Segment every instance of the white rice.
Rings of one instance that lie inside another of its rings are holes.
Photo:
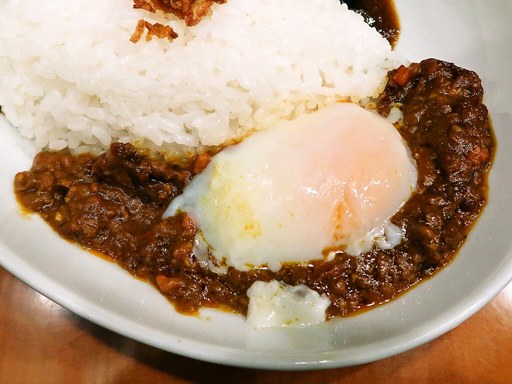
[[[177,144],[192,146],[221,144],[255,129],[265,129],[281,119],[289,119],[340,99],[358,100],[376,95],[381,91],[387,71],[402,63],[385,39],[363,21],[362,17],[350,11],[337,0],[228,0],[227,4],[213,6],[213,13],[196,26],[188,27],[174,17],[133,9],[131,0],[0,0],[0,104],[5,115],[23,136],[33,141],[37,149],[59,150],[67,147],[79,151],[104,149],[113,141],[143,142],[152,147],[171,148]],[[180,36],[173,42],[155,39],[147,43],[144,38],[135,45],[128,40],[140,18],[171,25]]]

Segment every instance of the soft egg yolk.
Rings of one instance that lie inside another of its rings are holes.
[[[357,255],[376,246],[388,248],[399,242],[402,232],[388,220],[400,209],[416,187],[417,171],[409,150],[395,127],[384,118],[353,103],[337,103],[291,121],[284,121],[271,128],[252,135],[239,144],[226,148],[214,157],[202,173],[196,176],[180,196],[173,200],[165,214],[172,215],[179,211],[187,212],[197,225],[201,237],[218,263],[242,270],[266,265],[273,270],[278,270],[284,262],[305,262],[326,257],[328,250],[342,250],[352,255]]]

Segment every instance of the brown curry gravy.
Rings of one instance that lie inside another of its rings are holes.
[[[390,250],[374,249],[355,258],[340,251],[332,261],[312,261],[307,264],[286,264],[276,274],[264,267],[242,272],[230,267],[226,275],[218,275],[201,267],[193,254],[193,240],[197,229],[186,214],[162,220],[161,215],[169,203],[208,162],[208,154],[174,164],[143,154],[128,144],[114,143],[106,153],[99,156],[44,152],[37,155],[30,171],[17,174],[14,183],[16,195],[22,206],[41,215],[61,236],[86,248],[106,255],[135,276],[145,279],[156,287],[182,312],[193,313],[202,306],[218,307],[245,314],[248,306],[247,290],[255,280],[279,280],[291,285],[304,284],[320,293],[327,294],[332,303],[328,310],[327,316],[344,316],[388,301],[434,273],[450,262],[463,242],[485,203],[487,178],[494,148],[486,107],[482,103],[483,91],[478,76],[473,72],[439,60],[431,59],[389,72],[387,86],[377,102],[378,111],[385,117],[393,106],[401,105],[404,116],[403,124],[398,129],[409,147],[418,167],[418,189],[391,220],[407,233],[401,244]]]
[[[366,22],[377,29],[390,43],[393,47],[395,45],[399,37],[400,31],[400,25],[398,15],[393,0],[342,0],[341,2],[346,4],[351,9],[359,13],[364,17]]]

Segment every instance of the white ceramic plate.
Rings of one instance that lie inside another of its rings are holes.
[[[456,326],[480,308],[505,286],[512,277],[512,206],[512,115],[508,95],[512,94],[510,70],[512,66],[512,30],[510,26],[512,3],[507,0],[489,2],[461,0],[398,0],[397,5],[402,24],[402,36],[397,48],[413,61],[431,57],[448,60],[478,72],[482,78],[498,144],[498,150],[490,177],[489,204],[456,260],[432,279],[391,303],[355,317],[330,321],[326,324],[305,329],[284,329],[257,331],[249,328],[241,317],[210,310],[202,312],[200,317],[187,317],[175,313],[171,305],[152,287],[135,279],[115,265],[85,252],[59,238],[36,216],[27,217],[21,214],[13,196],[12,181],[16,172],[30,168],[31,160],[22,149],[23,144],[14,131],[5,121],[0,121],[0,194],[2,205],[0,216],[0,264],[40,292],[83,317],[126,336],[169,351],[203,360],[239,366],[281,369],[308,369],[345,366],[372,361],[404,351],[434,338]]]

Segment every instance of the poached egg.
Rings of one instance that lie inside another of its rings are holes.
[[[316,259],[328,259],[334,250],[342,250],[351,255],[358,255],[375,247],[390,248],[398,244],[403,236],[402,230],[390,222],[391,218],[409,198],[416,186],[417,170],[408,148],[396,128],[384,118],[355,104],[343,102],[334,104],[290,121],[283,121],[268,129],[253,134],[240,143],[226,148],[213,157],[207,167],[191,181],[182,194],[172,201],[163,216],[171,216],[182,210],[190,216],[198,228],[199,243],[206,244],[219,266],[231,266],[242,271],[265,265],[273,271],[279,270],[283,263],[303,263]]]

